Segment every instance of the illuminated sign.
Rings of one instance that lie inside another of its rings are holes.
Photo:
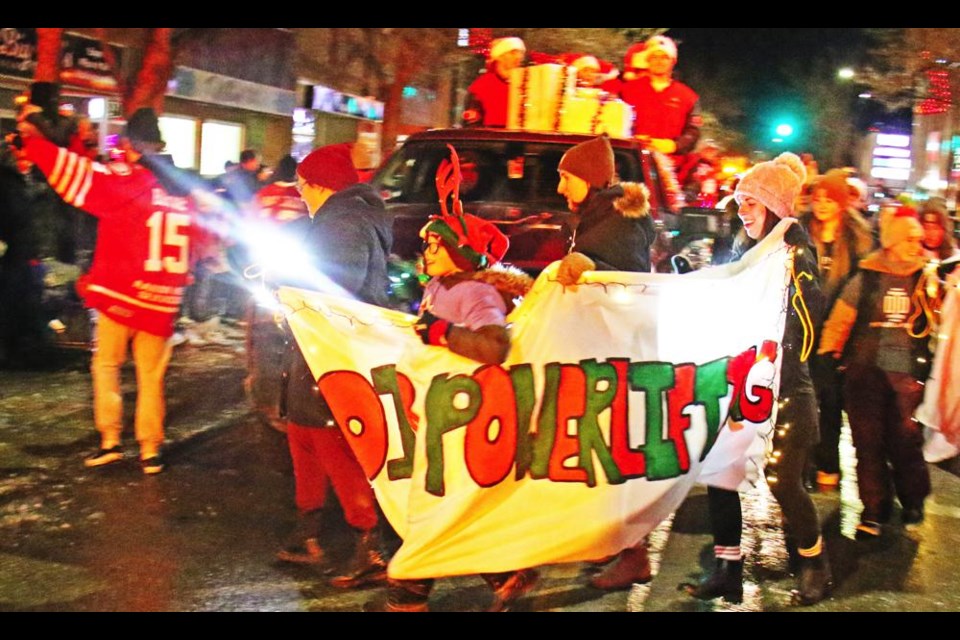
[[[322,85],[312,85],[312,99],[309,104],[310,108],[322,112],[350,116],[377,121],[383,121],[384,103],[369,97],[362,97],[344,93]]]
[[[887,147],[876,147],[873,152],[873,156],[879,156],[903,158],[910,158],[911,154],[910,149]]]
[[[897,134],[877,134],[876,144],[879,146],[902,147],[910,147],[910,136]]]

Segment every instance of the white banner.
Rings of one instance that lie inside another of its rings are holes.
[[[339,424],[374,487],[384,513],[404,541],[388,567],[391,578],[419,578],[506,571],[545,564],[600,558],[635,544],[678,507],[697,479],[733,489],[743,481],[750,454],[762,453],[775,415],[781,341],[788,302],[791,252],[782,240],[784,223],[737,263],[681,275],[591,271],[577,287],[566,289],[553,280],[556,263],[542,273],[529,295],[510,316],[513,340],[510,355],[502,366],[482,365],[438,347],[424,345],[412,329],[413,316],[315,292],[286,288],[278,292],[290,325]]]

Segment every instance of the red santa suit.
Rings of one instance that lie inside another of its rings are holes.
[[[507,115],[509,92],[509,82],[497,74],[491,66],[468,87],[469,100],[463,115],[465,124],[479,126],[504,128],[507,124]]]
[[[641,77],[623,84],[620,91],[620,98],[633,106],[635,115],[633,135],[644,135],[654,138],[672,139],[677,145],[676,154],[684,154],[692,151],[698,139],[702,120],[699,111],[699,97],[689,86],[674,80],[662,91],[655,91],[648,77]]]

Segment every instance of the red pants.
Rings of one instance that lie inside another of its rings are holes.
[[[377,523],[376,501],[371,487],[360,466],[338,428],[320,427],[306,427],[290,422],[287,426],[287,435],[294,469],[296,507],[302,512],[317,510],[324,506],[328,488],[328,484],[332,484],[348,524],[357,529],[365,531],[374,528]]]

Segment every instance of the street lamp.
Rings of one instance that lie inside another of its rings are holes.
[[[786,123],[781,123],[776,127],[775,131],[778,136],[782,138],[789,137],[794,132],[793,128],[790,124]]]
[[[849,80],[854,78],[855,74],[854,69],[847,67],[839,69],[837,74],[840,79],[845,80]]]

